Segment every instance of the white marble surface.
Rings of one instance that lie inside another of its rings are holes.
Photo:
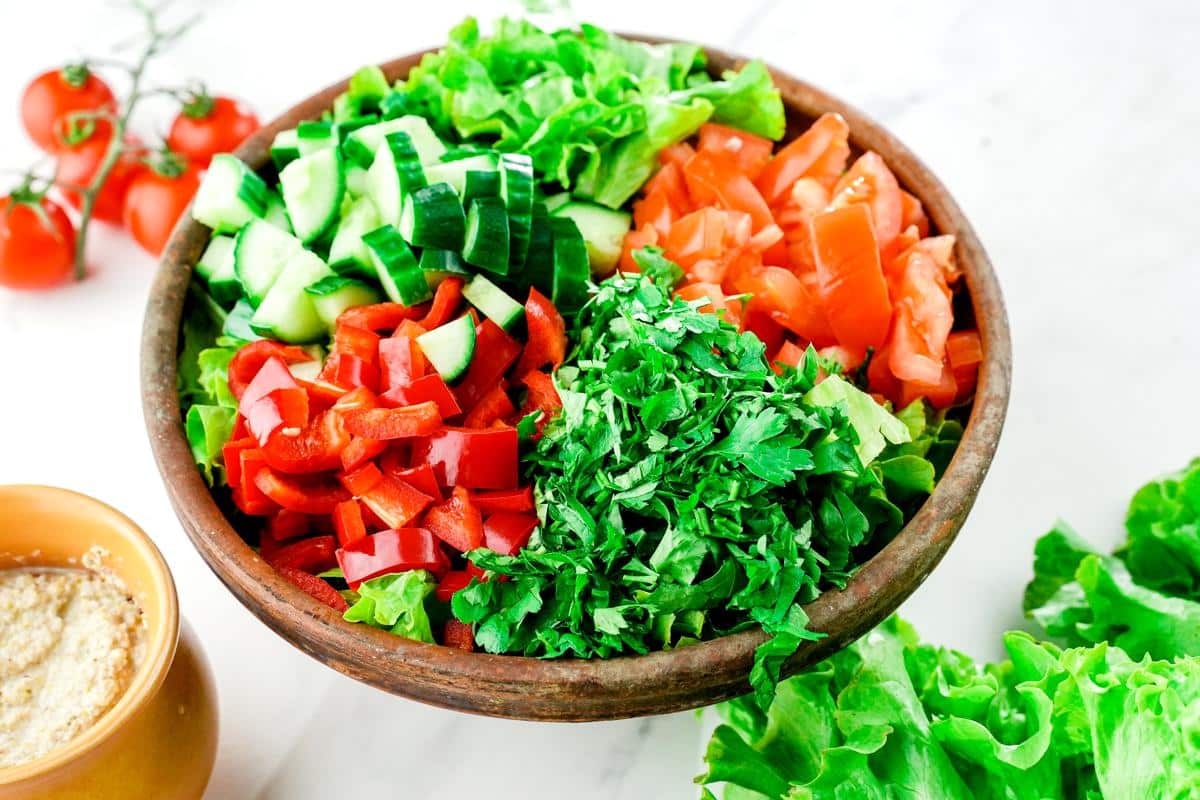
[[[943,565],[903,608],[927,635],[986,658],[997,655],[1000,631],[1021,623],[1019,601],[1034,538],[1060,513],[1103,544],[1117,539],[1124,500],[1143,479],[1200,453],[1194,400],[1200,392],[1198,319],[1200,167],[1194,152],[1200,107],[1195,85],[1200,6],[1186,2],[826,3],[767,0],[734,4],[580,0],[579,16],[617,29],[687,37],[761,57],[846,98],[881,120],[917,151],[954,191],[992,255],[1007,297],[1014,342],[1014,390],[1005,438],[975,511]],[[389,697],[326,670],[272,635],[224,591],[187,542],[166,502],[143,432],[137,381],[138,336],[153,261],[112,231],[99,231],[90,254],[94,275],[83,284],[48,294],[0,294],[0,481],[58,484],[93,494],[123,509],[153,534],[174,569],[185,614],[201,634],[218,677],[223,727],[220,754],[209,797],[292,799],[380,794],[416,797],[576,798],[693,798],[698,736],[692,715],[584,726],[540,725],[472,718]],[[434,44],[467,11],[488,15],[513,7],[494,2],[282,2],[208,1],[205,22],[154,70],[164,82],[194,75],[252,102],[266,118],[359,65]],[[0,0],[0,109],[13,113],[24,82],[37,68],[117,42],[135,22],[111,3],[92,0],[31,4]],[[1,166],[19,167],[33,156],[13,114],[0,119]],[[160,108],[145,119],[147,133],[164,127]],[[178,0],[180,14],[199,0]]]

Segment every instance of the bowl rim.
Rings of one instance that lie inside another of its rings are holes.
[[[166,488],[183,528],[210,568],[246,607],[290,643],[342,673],[382,689],[431,704],[490,716],[567,721],[611,719],[694,708],[744,693],[754,650],[767,637],[756,628],[675,650],[596,660],[541,660],[522,656],[470,653],[401,638],[381,630],[353,625],[279,576],[241,539],[217,506],[193,462],[183,429],[176,387],[176,354],[183,306],[192,265],[208,233],[186,213],[171,236],[149,295],[142,340],[142,389],[147,431]],[[898,534],[856,572],[843,590],[828,590],[806,606],[811,628],[829,635],[803,645],[785,666],[785,675],[827,656],[879,623],[915,590],[945,554],[970,510],[996,450],[1007,409],[1011,379],[1011,344],[1002,294],[988,257],[963,212],[933,173],[891,133],[846,102],[767,65],[789,113],[810,119],[825,111],[838,112],[849,122],[853,146],[879,151],[902,184],[920,198],[937,230],[953,232],[984,350],[974,402],[959,446],[932,495]],[[296,104],[247,140],[235,154],[257,170],[269,164],[269,144],[277,132],[318,116],[348,84],[347,78]],[[404,76],[431,48],[381,64],[390,82]],[[712,72],[744,65],[747,60],[704,45]],[[636,35],[629,37],[652,43],[677,40]]]
[[[0,503],[23,499],[49,504],[58,509],[68,508],[102,522],[109,529],[130,542],[150,577],[150,590],[140,605],[155,604],[161,622],[146,643],[143,662],[138,666],[130,683],[116,703],[93,724],[67,743],[34,760],[0,769],[0,787],[12,787],[36,780],[86,758],[130,723],[158,693],[174,660],[180,635],[181,621],[176,588],[171,571],[157,546],[145,531],[120,511],[97,499],[68,489],[39,485],[17,484],[0,486]],[[35,557],[29,565],[37,566]]]

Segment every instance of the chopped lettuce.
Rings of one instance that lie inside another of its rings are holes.
[[[426,602],[436,587],[436,580],[425,570],[412,570],[382,576],[363,582],[357,589],[358,600],[343,614],[346,620],[384,629],[397,635],[430,643],[434,642],[430,617]]]
[[[198,404],[194,404],[188,409],[185,419],[185,432],[193,457],[210,486],[224,482],[224,466],[221,458],[223,445],[230,439],[236,416],[236,410],[230,407]]]
[[[209,485],[222,485],[226,482],[221,449],[230,438],[236,416],[237,402],[228,387],[228,366],[241,343],[237,340],[220,335],[227,316],[198,285],[192,285],[185,308],[182,329],[182,346],[178,361],[177,380],[184,415],[185,433],[194,458]]]
[[[863,465],[871,464],[889,444],[903,444],[911,441],[913,437],[908,426],[870,396],[838,375],[829,375],[806,394],[805,400],[816,405],[842,407],[860,440],[854,447]]]

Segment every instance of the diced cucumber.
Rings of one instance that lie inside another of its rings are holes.
[[[226,235],[218,235],[213,237],[195,268],[196,273],[204,280],[214,300],[223,307],[230,307],[242,294],[241,286],[237,279],[234,267],[234,238]]]
[[[380,221],[374,205],[369,197],[361,197],[353,203],[348,211],[341,218],[329,251],[329,262],[332,269],[340,275],[375,279],[375,270],[368,247],[363,241],[363,236],[379,227]]]
[[[337,219],[345,187],[344,175],[338,152],[335,148],[326,148],[300,158],[285,167],[279,176],[281,193],[290,219],[297,235],[305,244],[315,242],[333,226]]]
[[[445,278],[453,276],[469,279],[470,273],[460,255],[452,251],[429,248],[424,248],[419,259],[419,266],[425,276],[427,282],[431,288],[435,288]]]
[[[551,216],[549,220],[551,233],[553,237],[554,267],[552,300],[561,312],[573,312],[585,305],[588,295],[587,283],[590,273],[586,244],[575,222],[571,218]]]
[[[308,286],[334,274],[320,257],[308,250],[299,250],[285,263],[278,278],[256,310],[250,322],[252,329],[261,335],[291,343],[302,343],[315,341],[327,334],[327,327],[317,312],[311,297],[305,290]]]
[[[296,129],[289,129],[280,132],[275,137],[270,148],[270,155],[277,170],[281,170],[294,160],[301,156],[298,133]]]
[[[426,184],[425,175],[410,136],[405,131],[397,131],[387,135],[383,143],[377,151],[366,177],[366,193],[374,202],[383,224],[398,225],[404,197]]]
[[[430,183],[444,182],[449,183],[460,197],[465,196],[466,176],[469,171],[486,171],[495,172],[497,163],[495,155],[488,153],[465,157],[449,161],[441,161],[426,168],[426,174]]]
[[[500,168],[501,174],[501,196],[504,200],[509,216],[510,262],[514,264],[524,264],[528,250],[531,231],[531,218],[534,186],[532,162],[529,156],[524,154],[506,153],[501,158]]]
[[[245,342],[255,341],[262,338],[250,328],[250,321],[254,314],[254,309],[246,298],[238,300],[226,318],[222,331],[223,335]]]
[[[377,114],[361,114],[340,119],[335,118],[336,124],[336,130],[339,146],[345,141],[352,132],[369,125],[377,124],[380,120]]]
[[[307,383],[316,383],[318,380],[323,367],[321,359],[313,359],[313,360],[294,363],[288,365],[288,370],[295,379]]]
[[[408,115],[360,128],[349,135],[343,144],[343,152],[350,161],[364,167],[370,167],[387,134],[398,131],[403,131],[409,134],[423,164],[429,164],[437,161],[447,149],[423,117],[412,115]]]
[[[227,153],[214,156],[197,191],[193,202],[192,213],[194,219],[220,233],[234,233],[253,219],[260,217],[265,213],[269,190],[264,181],[237,158]]]
[[[524,307],[483,275],[475,275],[462,289],[463,298],[507,332],[519,327],[524,317]]]
[[[364,235],[363,240],[370,251],[373,264],[382,287],[390,300],[410,306],[432,298],[432,292],[409,245],[394,227],[386,225]]]
[[[552,212],[555,216],[571,218],[575,222],[585,241],[592,274],[606,277],[615,269],[620,258],[625,237],[630,229],[631,217],[629,213],[586,202],[568,202]]]
[[[461,194],[463,205],[467,206],[475,199],[481,197],[500,197],[500,172],[493,170],[484,171],[474,170],[468,170],[464,177],[464,188]]]
[[[338,146],[338,136],[336,127],[333,123],[322,121],[306,121],[299,124],[296,130],[299,152],[301,157],[315,153],[321,150]]]
[[[522,287],[534,286],[545,295],[550,296],[553,290],[554,262],[554,247],[553,236],[550,225],[550,217],[543,202],[534,203],[531,220],[531,240],[526,260],[520,273],[514,276]]]
[[[271,191],[267,202],[267,206],[263,216],[264,221],[268,222],[283,231],[289,234],[293,233],[292,226],[282,199],[277,192]]]
[[[552,214],[565,205],[571,202],[571,196],[570,192],[562,192],[556,194],[547,196],[543,201],[548,212]]]
[[[367,182],[368,170],[356,164],[346,163],[345,168],[346,191],[349,196],[354,198],[358,198],[366,195],[368,186]]]
[[[450,185],[444,182],[428,185],[404,197],[399,229],[404,238],[413,245],[459,251],[463,247],[465,231],[465,216],[458,196]]]
[[[335,329],[337,317],[348,308],[374,304],[381,301],[381,295],[376,289],[360,281],[340,276],[329,276],[305,288],[305,292],[309,295],[316,312],[331,333]]]
[[[425,356],[444,380],[453,381],[462,375],[468,368],[475,351],[475,328],[469,313],[418,337],[417,342]]]
[[[468,263],[498,275],[508,275],[511,270],[509,218],[503,200],[497,197],[480,197],[471,202],[466,217],[463,256]]]
[[[284,264],[297,252],[303,249],[303,245],[297,238],[286,233],[266,221],[256,219],[247,224],[236,236],[234,248],[234,266],[236,276],[251,305],[257,308],[278,277]]]

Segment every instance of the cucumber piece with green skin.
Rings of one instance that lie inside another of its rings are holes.
[[[404,197],[399,229],[405,240],[416,246],[460,251],[464,245],[465,227],[465,215],[458,195],[449,184],[442,182],[423,187]]]
[[[218,235],[212,239],[195,267],[196,274],[204,280],[214,300],[223,307],[227,308],[236,302],[243,292],[237,277],[234,266],[234,248],[235,240],[232,236]]]
[[[571,202],[571,195],[568,191],[547,196],[543,201],[548,212],[552,214],[562,207]]]
[[[429,248],[424,248],[419,259],[419,267],[424,274],[427,282],[431,288],[435,288],[443,280],[448,277],[459,277],[465,280],[470,279],[471,275],[460,255],[452,251]]]
[[[251,306],[257,307],[278,278],[285,263],[297,252],[303,249],[302,243],[295,237],[282,231],[266,221],[255,219],[245,226],[237,235],[234,246],[234,266],[235,274]]]
[[[468,206],[474,200],[481,197],[500,197],[500,172],[493,170],[468,170],[464,176],[464,188],[461,194],[464,206]]]
[[[382,298],[380,292],[373,287],[360,281],[338,275],[326,277],[304,289],[310,297],[315,311],[330,332],[334,331],[337,319],[344,310],[353,307],[371,305],[380,302]]]
[[[271,159],[277,170],[281,170],[301,155],[297,129],[289,129],[280,132],[275,137],[270,148]]]
[[[263,219],[281,230],[289,234],[293,234],[292,226],[282,199],[277,193],[272,191],[269,196],[266,209],[263,215]]]
[[[366,126],[352,132],[343,143],[342,150],[347,159],[364,167],[370,166],[388,134],[398,131],[404,131],[410,136],[423,164],[435,163],[446,151],[446,147],[437,136],[424,118],[416,115],[408,115]]]
[[[317,241],[336,224],[345,188],[344,172],[341,161],[335,148],[325,148],[309,155],[301,157],[284,168],[279,177],[281,193],[290,219],[297,236],[306,244]]]
[[[299,124],[296,131],[299,153],[301,157],[315,153],[321,150],[338,146],[337,126],[330,122],[318,121],[306,121]]]
[[[511,331],[519,327],[524,318],[524,307],[483,275],[475,275],[462,289],[463,297],[473,306],[506,331]]]
[[[347,139],[352,132],[359,129],[370,125],[377,124],[380,120],[377,114],[362,114],[342,119],[336,120],[336,132],[339,147]]]
[[[250,328],[250,321],[254,314],[254,309],[245,297],[236,302],[226,318],[222,331],[223,335],[244,342],[252,342],[262,338]]]
[[[588,295],[587,281],[591,278],[586,244],[575,222],[571,218],[551,216],[549,220],[551,234],[553,238],[554,266],[552,293],[552,301],[560,311],[569,313],[579,310],[586,302]]]
[[[466,178],[468,171],[496,171],[497,161],[495,156],[491,153],[474,155],[450,161],[440,161],[427,167],[426,172],[429,183],[445,182],[450,184],[461,198],[465,195]]]
[[[501,156],[500,164],[501,182],[501,194],[509,214],[510,260],[511,264],[524,264],[527,255],[531,232],[531,220],[534,186],[532,160],[527,154],[506,153]]]
[[[397,131],[387,135],[367,173],[365,185],[366,193],[374,202],[383,223],[395,226],[399,224],[403,200],[409,194],[426,185],[426,178],[410,136],[405,131]]]
[[[502,199],[496,197],[480,197],[471,202],[466,217],[463,251],[463,257],[470,264],[498,275],[504,276],[510,273],[512,265],[510,261],[510,219]]]
[[[330,247],[329,262],[332,269],[339,274],[350,277],[361,277],[370,280],[375,278],[375,270],[368,246],[363,241],[364,235],[380,227],[380,219],[373,203],[369,197],[361,197],[352,204],[347,212],[340,219],[336,233]]]
[[[629,231],[632,217],[629,213],[586,202],[569,202],[552,211],[555,216],[570,218],[575,222],[586,243],[591,271],[594,275],[607,276],[615,269],[619,261],[626,235]]]
[[[423,273],[420,269],[417,260],[408,244],[394,227],[386,225],[364,235],[363,240],[370,250],[372,262],[385,293],[391,301],[411,306],[432,298],[432,293]]]
[[[346,191],[347,195],[353,198],[358,198],[367,194],[368,184],[367,182],[368,170],[356,164],[347,164],[345,169]]]
[[[533,286],[548,297],[552,294],[554,282],[554,245],[550,222],[550,216],[544,204],[539,202],[534,204],[531,219],[531,240],[526,260],[520,272],[514,276],[522,288]]]
[[[447,382],[455,380],[465,373],[468,368],[475,351],[475,327],[470,315],[465,315],[417,337],[417,342],[424,354],[442,378]]]
[[[218,233],[235,233],[252,220],[260,217],[265,213],[270,191],[265,182],[246,165],[234,156],[227,154],[219,154],[214,156],[195,195],[192,207],[192,215],[195,220],[211,228]]]
[[[297,344],[317,341],[329,333],[327,327],[317,312],[310,295],[305,292],[306,288],[334,274],[321,258],[309,250],[300,250],[288,259],[274,284],[263,299],[250,321],[251,328],[258,334],[284,342]]]

